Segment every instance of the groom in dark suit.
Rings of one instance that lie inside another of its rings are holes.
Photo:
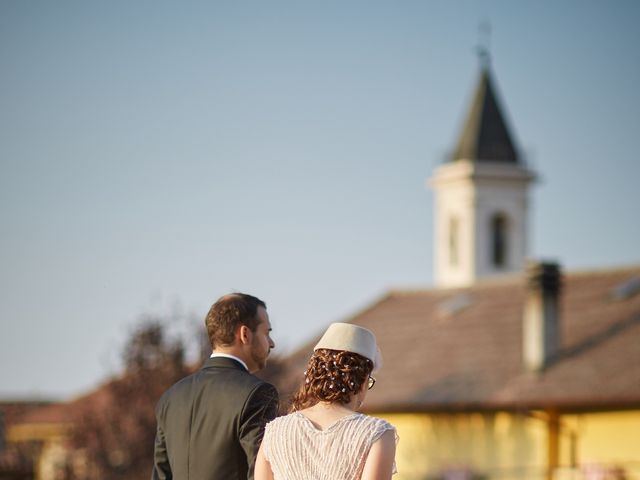
[[[246,294],[234,293],[222,297],[212,306],[206,318],[206,325],[213,353],[200,370],[178,382],[163,394],[156,407],[157,427],[152,480],[252,480],[255,460],[262,438],[265,424],[277,415],[278,395],[275,387],[251,374],[263,368],[274,344],[270,337],[271,327],[265,303],[257,298]]]

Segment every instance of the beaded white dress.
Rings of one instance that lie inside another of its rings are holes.
[[[392,425],[384,420],[356,413],[341,418],[324,430],[319,430],[303,413],[296,412],[277,418],[266,425],[262,446],[265,457],[270,464],[275,480],[360,480],[368,453],[372,444],[381,437],[384,432],[395,429]],[[393,473],[397,473],[394,462]]]

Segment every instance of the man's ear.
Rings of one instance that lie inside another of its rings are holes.
[[[251,330],[245,325],[241,325],[238,332],[239,333],[238,337],[241,344],[247,344],[251,342]]]

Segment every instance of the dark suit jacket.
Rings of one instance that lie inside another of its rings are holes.
[[[265,424],[277,415],[278,395],[274,386],[259,379],[246,371],[239,362],[229,358],[218,357],[208,359],[199,371],[179,381],[163,394],[156,407],[157,429],[152,480],[252,480],[256,455],[263,436]]]

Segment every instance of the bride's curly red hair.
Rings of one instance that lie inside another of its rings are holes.
[[[359,391],[364,383],[368,382],[368,378],[373,369],[373,361],[353,352],[324,349],[317,349],[313,354],[308,363],[304,381],[294,395],[291,402],[290,411],[298,411],[312,406],[321,401],[325,402],[346,404],[350,402],[353,395]]]

